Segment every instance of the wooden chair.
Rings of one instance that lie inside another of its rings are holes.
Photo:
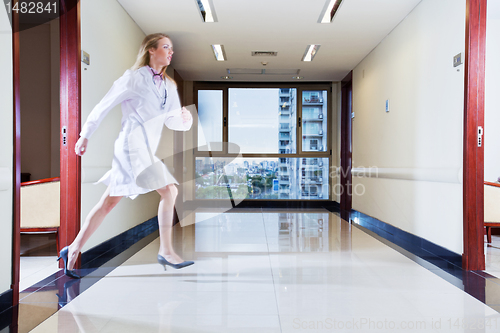
[[[500,227],[500,183],[484,182],[484,226],[486,227],[487,239],[487,243],[491,243],[491,228],[496,227]]]
[[[58,235],[60,224],[60,178],[51,178],[49,179],[21,183],[21,233],[56,233],[57,247],[59,249],[58,239]]]

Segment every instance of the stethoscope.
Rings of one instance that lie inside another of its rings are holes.
[[[166,102],[168,95],[168,94],[165,83],[163,79],[163,77],[162,73],[156,74],[154,70],[149,66],[148,66],[150,69],[153,75],[152,79],[153,81],[153,85],[155,86],[155,90],[156,88],[155,77],[158,76],[160,77],[162,84],[163,82],[164,92],[163,101],[161,107],[163,109],[165,108]],[[160,97],[161,98],[162,98],[161,94]]]

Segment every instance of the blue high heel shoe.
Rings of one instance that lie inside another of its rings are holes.
[[[194,262],[192,261],[185,261],[181,263],[177,264],[173,264],[167,261],[163,256],[159,255],[157,257],[158,263],[164,267],[164,268],[166,272],[166,267],[167,265],[177,269],[183,268],[194,264]]]
[[[79,293],[77,292],[79,284],[80,284],[81,280],[76,279],[72,279],[66,281],[63,286],[63,292],[61,296],[59,293],[56,293],[57,298],[58,296],[58,301],[59,309],[63,308],[68,302],[68,295],[71,290],[73,295],[72,299],[73,298],[76,297]],[[71,287],[76,283],[75,288]]]
[[[67,246],[60,251],[60,254],[57,260],[63,259],[64,265],[64,274],[69,277],[76,279],[80,279],[81,277],[74,272],[74,270],[68,270],[67,267],[68,257],[68,253],[69,247]]]

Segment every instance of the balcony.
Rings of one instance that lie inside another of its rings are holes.
[[[304,197],[318,197],[318,193],[317,192],[301,191],[301,195]]]
[[[279,184],[282,185],[288,185],[290,184],[290,180],[289,177],[281,177],[279,180]]]
[[[312,171],[320,170],[319,166],[320,168],[319,162],[316,161],[316,162],[308,160],[306,163],[306,161],[302,161],[301,165],[303,170],[307,170]]]
[[[279,131],[282,132],[290,132],[291,130],[290,126],[288,125],[290,124],[281,124]]]
[[[303,116],[302,120],[305,121],[319,123],[317,122],[322,123],[324,120],[321,118],[318,117],[321,115],[317,115],[313,114],[311,115],[303,115]]]
[[[278,192],[280,195],[285,194],[285,195],[289,195],[290,193],[290,189],[279,189]]]
[[[312,97],[310,98],[304,98],[303,101],[303,105],[322,105],[323,103],[323,99],[319,98]]]
[[[323,182],[323,181],[322,177],[307,177],[304,179],[303,177],[303,182],[306,184],[322,184]]]
[[[303,133],[303,136],[310,137],[322,137],[323,135],[323,131],[316,131],[312,132],[313,131],[309,132]]]

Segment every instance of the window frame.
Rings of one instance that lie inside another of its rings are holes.
[[[330,171],[333,164],[332,147],[333,134],[332,101],[332,82],[309,83],[303,82],[235,82],[200,82],[198,81],[193,83],[193,101],[198,108],[198,90],[221,90],[223,98],[222,135],[224,144],[222,151],[199,151],[196,146],[193,151],[193,169],[192,179],[194,179],[196,171],[196,159],[200,157],[210,157],[215,158],[220,157],[233,158],[237,157],[246,158],[258,158],[262,159],[269,158],[290,158],[328,158],[329,162],[328,169]],[[296,124],[295,128],[296,134],[296,153],[287,153],[283,154],[279,153],[241,153],[237,154],[228,152],[229,126],[229,88],[253,89],[264,88],[289,89],[296,89],[297,93],[296,102]],[[324,89],[327,93],[327,112],[326,116],[327,128],[325,135],[327,136],[327,146],[325,151],[302,151],[303,126],[302,125],[302,106],[303,92],[308,91],[319,91]],[[332,179],[328,176],[328,199],[248,199],[254,201],[281,201],[285,200],[294,201],[319,201],[323,202],[333,200],[332,195]],[[193,123],[193,141],[197,146],[198,138],[198,122]],[[222,199],[197,199],[194,187],[192,197],[194,201],[217,201]]]

